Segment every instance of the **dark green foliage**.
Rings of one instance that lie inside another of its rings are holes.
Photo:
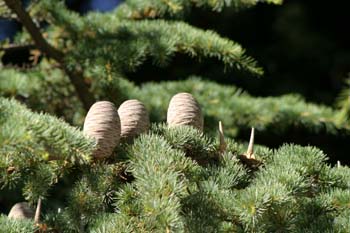
[[[183,173],[187,170],[191,170],[192,165],[190,160],[185,158],[181,152],[172,149],[165,140],[153,135],[140,137],[140,140],[136,141],[131,149],[131,153],[130,170],[135,178],[133,185],[133,189],[137,192],[133,195],[133,207],[132,212],[125,213],[134,217],[129,219],[138,227],[141,232],[159,231],[167,229],[177,231],[183,230],[183,226],[181,212],[180,198],[186,194],[186,186],[187,180]],[[124,196],[130,192],[129,187],[127,192],[121,191],[118,198],[123,201],[120,207],[121,214],[124,214],[125,208],[123,204],[130,203]]]
[[[185,126],[174,127],[169,129],[166,124],[158,126],[159,125],[153,125],[153,131],[154,131],[161,135],[171,144],[174,149],[179,149],[185,152],[187,156],[197,159],[206,159],[211,156],[215,156],[215,146],[213,142],[202,133],[194,128]]]
[[[311,232],[330,232],[335,229],[342,228],[339,221],[346,221],[343,216],[349,202],[348,188],[344,186],[345,179],[340,174],[344,173],[339,170],[348,168],[332,168],[325,163],[326,157],[320,150],[312,147],[304,147],[292,145],[286,145],[271,153],[259,170],[252,173],[236,158],[237,154],[227,153],[217,158],[217,162],[199,167],[193,163],[185,166],[180,158],[185,158],[186,154],[178,154],[177,150],[186,152],[186,147],[172,149],[164,140],[154,135],[149,135],[140,137],[131,148],[132,154],[137,157],[131,157],[131,171],[135,176],[136,180],[130,185],[126,185],[119,194],[115,205],[119,208],[119,215],[104,217],[94,228],[96,232],[108,232],[108,225],[112,231],[118,229],[117,222],[128,219],[124,226],[129,226],[125,232],[133,231],[133,225],[140,227],[141,232],[157,231],[160,229],[178,232],[233,232],[303,232],[306,228]],[[171,214],[167,214],[169,205],[174,207]],[[153,214],[149,216],[144,212],[146,207]],[[160,213],[161,203],[168,203]],[[151,151],[158,151],[159,154],[150,154]],[[190,176],[198,172],[201,176]],[[187,133],[191,132],[192,128],[187,128]],[[176,129],[186,131],[186,128]],[[155,195],[152,190],[158,190]],[[168,129],[169,133],[175,129]],[[127,212],[129,217],[123,216]],[[155,131],[159,133],[159,127]],[[177,144],[170,141],[170,144]],[[172,220],[175,225],[171,225]]]
[[[136,0],[127,0],[118,8],[117,12],[119,17],[132,18],[147,18],[170,17],[181,18],[186,14],[190,13],[191,7],[209,8],[215,11],[221,12],[224,7],[232,7],[236,9],[244,8],[249,7],[256,5],[259,1],[255,0],[220,0],[216,1],[204,0],[169,0],[165,1],[155,0],[148,1]],[[264,0],[264,2],[272,3],[277,4],[281,4],[282,1],[278,0]]]
[[[12,153],[17,153],[23,150],[17,150],[16,147],[27,147],[27,150],[36,154],[37,156],[48,160],[50,155],[56,158],[65,159],[74,162],[87,162],[95,144],[95,142],[86,138],[78,129],[70,126],[65,122],[47,114],[37,114],[32,112],[24,106],[13,100],[6,99],[1,97],[0,100],[0,116],[1,130],[0,139],[1,147],[3,152],[1,158],[5,156],[7,152]]]
[[[95,221],[100,215],[111,210],[111,205],[116,194],[119,182],[118,175],[118,164],[114,165],[110,165],[103,163],[98,163],[78,168],[74,171],[74,175],[68,173],[63,176],[61,180],[67,180],[64,185],[65,191],[62,197],[63,199],[59,200],[58,206],[51,206],[51,208],[55,207],[62,209],[58,213],[56,209],[51,209],[50,210],[47,216],[46,220],[52,228],[64,232],[78,232],[86,229],[87,225]]]
[[[21,233],[34,232],[38,228],[34,226],[32,221],[28,220],[13,220],[9,219],[5,216],[4,215],[0,215],[0,233]]]
[[[28,200],[34,202],[41,196],[46,196],[48,190],[57,180],[65,170],[75,164],[87,163],[90,159],[90,155],[95,145],[95,142],[87,138],[77,129],[70,126],[61,120],[46,114],[38,114],[32,112],[14,100],[9,100],[4,98],[0,98],[0,151],[1,185],[10,187],[11,188],[23,186],[23,196]],[[61,160],[56,163],[47,161],[53,159],[57,159]],[[64,164],[69,161],[69,164]]]
[[[337,104],[336,102],[338,109],[339,107],[339,112],[337,115],[337,119],[340,125],[341,124],[347,124],[345,123],[349,121],[350,111],[349,113],[350,105],[350,100],[349,96],[350,90],[349,85],[350,87],[350,78],[348,78],[345,83],[346,83],[346,87],[342,90],[338,97]]]
[[[177,81],[145,84],[140,88],[104,68],[88,70],[89,77],[100,75],[100,79],[93,82],[93,89],[99,99],[107,99],[118,105],[125,100],[135,98],[142,101],[150,112],[151,120],[157,122],[165,120],[168,103],[173,95],[179,92],[188,92],[193,94],[201,104],[205,117],[205,131],[211,134],[216,134],[217,123],[220,119],[224,124],[228,135],[235,136],[241,129],[249,129],[250,125],[262,131],[273,132],[278,135],[282,135],[292,128],[301,128],[310,133],[325,132],[330,135],[335,135],[341,130],[349,131],[350,125],[339,120],[340,113],[328,107],[305,102],[299,95],[287,95],[276,97],[255,98],[233,86],[228,87],[195,77],[191,77],[185,81]],[[38,80],[37,84],[25,83],[33,75],[12,70],[5,71],[11,73],[3,80],[13,80],[3,85],[2,89],[7,96],[19,97],[23,95],[28,95],[28,105],[34,105],[38,109],[51,113],[60,112],[71,122],[81,125],[81,117],[82,108],[77,106],[73,109],[71,104],[75,104],[75,99],[71,100],[70,91],[59,89],[52,97],[53,92],[42,93],[38,101],[36,93],[47,85],[44,80]],[[63,98],[67,98],[62,107],[59,103],[51,105],[52,101],[58,101]],[[43,85],[36,88],[24,88],[32,85]],[[62,74],[56,78],[59,80],[66,79]],[[39,106],[34,104],[42,102]],[[52,109],[48,108],[49,103]],[[20,74],[20,78],[16,79]]]
[[[331,134],[336,134],[339,128],[350,129],[348,124],[338,125],[335,117],[336,112],[329,107],[319,106],[305,102],[300,96],[292,95],[288,95],[277,97],[255,98],[234,87],[227,87],[208,81],[203,81],[197,78],[192,78],[185,81],[179,81],[155,83],[151,83],[143,85],[140,91],[136,92],[136,97],[143,101],[151,112],[152,119],[156,121],[164,120],[166,116],[167,105],[172,96],[179,92],[188,92],[194,95],[201,105],[205,116],[205,125],[208,131],[212,131],[217,128],[217,122],[221,119],[227,129],[227,133],[231,135],[235,135],[238,129],[248,128],[252,126],[260,130],[266,130],[275,132],[281,134],[289,128],[294,127],[306,128],[310,132],[317,132],[324,129]]]
[[[42,1],[40,6],[51,18],[54,24],[66,29],[70,43],[62,44],[70,51],[64,59],[70,64],[71,68],[78,62],[86,68],[102,66],[106,65],[111,66],[113,70],[120,72],[133,71],[148,58],[152,57],[154,64],[161,65],[167,65],[175,53],[182,53],[194,57],[203,58],[205,57],[218,59],[223,62],[226,66],[244,70],[255,75],[261,75],[263,72],[254,59],[245,55],[244,49],[238,44],[230,40],[220,37],[217,33],[208,30],[206,31],[193,27],[183,22],[159,20],[145,20],[139,21],[123,20],[118,18],[115,12],[103,14],[97,13],[91,13],[84,17],[81,17],[69,11],[60,3],[52,3],[52,1]],[[107,25],[106,22],[114,22]]]
[[[64,117],[67,121],[77,124],[81,124],[83,115],[82,106],[74,93],[74,89],[69,80],[60,69],[50,64],[47,60],[43,60],[36,68],[21,71],[21,72],[14,68],[2,68],[0,74],[0,90],[1,96],[8,97],[13,97],[23,102],[31,108],[37,111],[43,111],[60,117]]]
[[[348,167],[332,167],[326,164],[326,156],[319,150],[313,147],[304,147],[293,145],[285,145],[274,151],[259,146],[255,153],[262,163],[258,168],[253,169],[239,159],[245,147],[228,139],[228,151],[220,155],[215,139],[209,138],[191,127],[182,127],[168,128],[162,124],[152,126],[152,132],[142,135],[131,144],[118,149],[119,153],[126,153],[128,159],[114,165],[102,162],[78,165],[59,166],[59,162],[45,164],[40,157],[31,154],[35,166],[21,169],[13,173],[24,177],[27,171],[32,171],[26,179],[22,194],[28,199],[34,201],[38,194],[51,193],[45,200],[44,220],[50,229],[55,229],[61,232],[81,232],[86,229],[95,232],[204,232],[302,232],[305,228],[312,232],[330,232],[336,229],[342,230],[347,226],[346,213],[350,200],[348,179],[350,172]],[[24,107],[12,101],[2,100],[2,106],[10,104],[25,111]],[[58,188],[65,190],[63,195],[53,193],[49,190]],[[14,154],[14,165],[20,166],[19,156]],[[47,180],[39,185],[34,179]],[[27,112],[36,117],[43,117],[45,123],[46,117]],[[1,176],[1,182],[6,183],[6,176]],[[63,127],[56,130],[61,132],[69,128]],[[125,167],[126,171],[121,173],[120,166]],[[123,179],[119,178],[123,173],[128,175]],[[3,169],[8,167],[3,159]],[[58,173],[54,168],[60,168],[62,172]]]

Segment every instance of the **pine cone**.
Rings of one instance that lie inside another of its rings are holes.
[[[199,104],[196,100],[191,94],[187,93],[179,93],[172,97],[170,101],[167,114],[167,122],[169,126],[184,125],[190,125],[202,131],[203,129],[203,118]]]
[[[127,100],[121,104],[118,110],[118,113],[120,117],[121,125],[121,138],[128,141],[131,140],[140,134],[147,131],[149,129],[150,125],[149,115],[143,103],[137,100]]]
[[[92,105],[87,114],[84,124],[83,130],[86,135],[94,138],[97,142],[97,149],[94,151],[93,156],[98,159],[107,157],[111,155],[114,149],[118,144],[120,140],[120,131],[121,133],[120,119],[118,113],[114,104],[108,101],[99,101]]]
[[[11,209],[8,215],[9,218],[18,219],[33,219],[35,214],[34,210],[31,208],[27,202],[19,202],[21,203],[16,203]]]

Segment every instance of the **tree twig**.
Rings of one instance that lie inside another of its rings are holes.
[[[34,44],[10,44],[3,47],[0,47],[0,51],[4,51],[5,53],[14,51],[23,50],[29,50],[37,48]]]
[[[27,30],[33,39],[38,48],[44,53],[58,61],[61,61],[63,57],[63,53],[51,46],[43,37],[39,29],[35,24],[30,16],[24,9],[22,5],[21,1],[15,0],[4,0],[6,4],[18,17],[21,22]]]
[[[22,5],[21,1],[15,0],[4,0],[7,6],[16,14],[23,25],[29,33],[34,41],[35,45],[45,54],[60,63],[64,69],[65,72],[68,76],[71,82],[75,88],[79,97],[87,111],[94,102],[93,96],[89,89],[88,85],[85,83],[83,75],[81,71],[72,71],[67,68],[64,63],[64,53],[63,53],[49,44],[44,38],[41,33],[38,27],[36,26],[31,17],[24,9]]]

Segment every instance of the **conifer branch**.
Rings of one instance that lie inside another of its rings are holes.
[[[67,68],[64,63],[64,53],[63,53],[49,44],[44,38],[39,29],[35,24],[32,19],[30,15],[25,10],[22,5],[21,1],[11,0],[4,0],[7,6],[16,14],[23,25],[29,33],[34,41],[37,47],[44,53],[48,56],[52,58],[64,66],[64,70],[69,77],[70,80],[74,86],[76,90],[79,97],[83,104],[85,109],[88,110],[91,105],[93,104],[94,100],[93,96],[84,80],[83,75],[81,71],[72,71]]]
[[[42,7],[48,12],[53,25],[64,28],[72,37],[73,47],[66,53],[75,61],[86,61],[86,63],[81,63],[86,70],[92,65],[104,66],[109,63],[113,70],[121,73],[135,70],[139,66],[148,58],[152,58],[154,64],[162,66],[169,64],[175,53],[181,53],[192,57],[216,59],[224,64],[226,68],[240,70],[247,72],[255,76],[259,76],[263,75],[263,70],[252,57],[246,55],[245,51],[240,44],[221,36],[215,32],[210,30],[203,30],[189,25],[183,22],[160,20],[141,20],[137,21],[127,20],[117,20],[118,23],[112,24],[106,24],[106,22],[113,22],[117,19],[115,13],[99,14],[94,14],[86,17],[82,17],[68,10],[63,4],[50,1],[42,1]],[[60,8],[60,12],[55,10]]]
[[[336,115],[336,120],[338,125],[342,125],[347,123],[348,121],[349,123],[350,113],[350,74],[349,72],[348,77],[345,81],[345,86],[341,91],[337,98],[336,102],[336,106],[337,106],[339,110],[337,114]]]
[[[73,70],[69,70],[66,66],[64,66],[64,70],[65,72],[68,76],[71,82],[75,88],[79,97],[79,98],[82,102],[85,110],[87,111],[92,105],[95,101],[93,95],[90,91],[88,85],[85,83],[82,70],[76,70],[78,69]]]
[[[103,66],[110,63],[114,71],[124,72],[125,71],[133,71],[144,62],[146,58],[151,57],[154,64],[164,66],[168,64],[176,53],[186,54],[190,57],[205,58],[215,59],[222,62],[226,68],[240,70],[244,71],[256,76],[262,76],[263,70],[252,57],[247,56],[245,51],[240,44],[222,37],[214,31],[199,29],[182,22],[170,22],[163,20],[156,20],[130,21],[124,20],[117,24],[107,25],[104,22],[113,20],[112,15],[105,15],[92,18],[81,19],[84,22],[76,26],[77,30],[75,33],[80,37],[75,41],[74,49],[70,54],[74,60],[82,60]]]
[[[218,12],[222,11],[225,8],[232,8],[236,10],[244,8],[252,7],[261,2],[272,4],[280,4],[284,1],[280,0],[216,0],[214,1],[202,0],[138,0],[127,0],[121,4],[117,11],[118,16],[122,18],[139,19],[149,19],[169,17],[176,18],[181,18],[185,16],[192,8],[203,8]]]
[[[23,219],[19,221],[15,221],[12,219],[2,214],[0,214],[0,227],[1,232],[11,233],[24,232],[38,232],[38,227],[33,224],[32,220],[28,219]]]
[[[30,218],[16,221],[0,213],[0,232],[12,233],[21,232],[238,232],[349,232],[350,169],[343,160],[334,166],[329,165],[326,155],[320,150],[310,146],[284,145],[278,149],[271,149],[261,145],[254,149],[254,128],[252,128],[248,147],[229,137],[252,125],[272,137],[297,128],[318,132],[325,130],[336,135],[338,128],[350,134],[350,123],[336,124],[335,111],[329,107],[308,103],[298,96],[292,95],[277,97],[253,97],[232,86],[225,86],[198,79],[156,84],[152,82],[139,87],[119,78],[127,67],[132,71],[149,57],[153,57],[156,64],[166,64],[175,52],[181,52],[193,56],[219,59],[229,66],[241,68],[255,73],[259,70],[254,61],[245,57],[243,48],[211,32],[196,29],[185,24],[158,20],[134,22],[111,17],[115,12],[101,18],[101,12],[82,16],[59,7],[57,3],[64,5],[64,1],[40,0],[31,1],[49,4],[51,13],[58,16],[59,25],[49,20],[54,25],[50,30],[61,32],[62,28],[71,27],[61,39],[65,45],[64,56],[60,62],[53,62],[63,70],[58,70],[46,59],[29,71],[25,72],[7,68],[0,71],[0,92],[3,97],[23,97],[25,104],[38,111],[40,105],[45,105],[46,112],[56,108],[54,100],[60,103],[74,95],[74,100],[68,99],[72,107],[62,114],[67,118],[73,112],[76,119],[83,115],[71,84],[62,71],[86,73],[95,78],[93,88],[97,97],[117,102],[122,98],[135,98],[144,102],[151,115],[152,121],[158,122],[164,119],[170,97],[177,92],[191,92],[202,106],[209,135],[187,126],[168,127],[165,123],[154,124],[149,132],[142,134],[131,143],[123,144],[114,151],[116,156],[104,161],[91,162],[91,156],[100,142],[90,138],[79,129],[72,127],[63,121],[49,115],[36,113],[14,100],[0,97],[0,203],[10,203],[21,195],[29,203],[37,203],[36,212],[32,211]],[[235,3],[280,2],[275,0],[127,0],[151,3],[162,2],[172,10],[180,10],[177,5],[188,2],[184,10],[190,7],[192,3],[222,7]],[[50,77],[53,92],[60,92],[51,98],[43,94],[47,80],[46,76]],[[42,201],[47,196],[45,211],[41,214]],[[7,195],[7,188],[15,195]],[[56,37],[44,38],[49,42]],[[81,68],[76,66],[75,61],[79,61]],[[153,8],[146,13],[153,14]],[[76,67],[73,71],[67,67]],[[225,124],[225,133],[221,119]],[[115,92],[119,95],[116,101]]]
[[[233,136],[237,135],[237,131],[242,129],[246,130],[248,125],[253,125],[261,131],[265,132],[269,131],[281,135],[291,128],[295,128],[309,133],[313,133],[322,131],[329,136],[333,136],[342,131],[349,135],[350,131],[350,125],[348,122],[341,125],[337,124],[336,118],[337,111],[329,107],[308,102],[299,96],[291,94],[275,97],[255,97],[243,92],[239,88],[232,86],[228,87],[209,81],[205,81],[197,77],[193,77],[185,81],[169,81],[165,82],[144,84],[141,89],[122,91],[127,94],[129,98],[135,98],[145,102],[146,106],[150,111],[154,121],[163,121],[166,114],[167,101],[176,93],[183,91],[191,93],[195,93],[195,97],[203,107],[203,114],[207,117],[205,126],[212,133],[217,134],[217,125],[219,120],[224,120],[226,129],[225,136]],[[162,96],[161,100],[158,96]],[[214,93],[220,93],[219,95]]]
[[[0,141],[0,161],[10,155],[15,156],[15,154],[19,152],[24,153],[28,152],[28,156],[23,157],[23,159],[30,159],[30,155],[37,157],[41,157],[45,160],[49,160],[52,157],[60,158],[60,160],[64,160],[73,164],[78,163],[82,164],[88,162],[95,146],[95,141],[86,137],[80,130],[69,125],[63,121],[47,114],[39,114],[31,111],[16,101],[0,97],[0,105],[1,113],[6,115],[9,119],[7,121],[0,125],[0,139],[10,137],[11,132],[18,132],[15,136],[11,135],[11,141]],[[35,148],[35,153],[33,153],[33,148]]]

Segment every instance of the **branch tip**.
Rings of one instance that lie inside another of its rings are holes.
[[[225,143],[224,133],[223,126],[221,121],[219,121],[219,142],[220,140],[219,144],[220,142],[219,147],[219,151],[222,153],[226,150],[227,146],[226,141]]]
[[[41,208],[41,204],[42,202],[40,197],[38,200],[38,201],[36,209],[34,218],[34,222],[35,224],[39,224],[40,220]]]
[[[251,132],[250,139],[248,147],[246,154],[248,158],[255,158],[254,153],[254,143],[255,129],[253,128],[252,127]]]

